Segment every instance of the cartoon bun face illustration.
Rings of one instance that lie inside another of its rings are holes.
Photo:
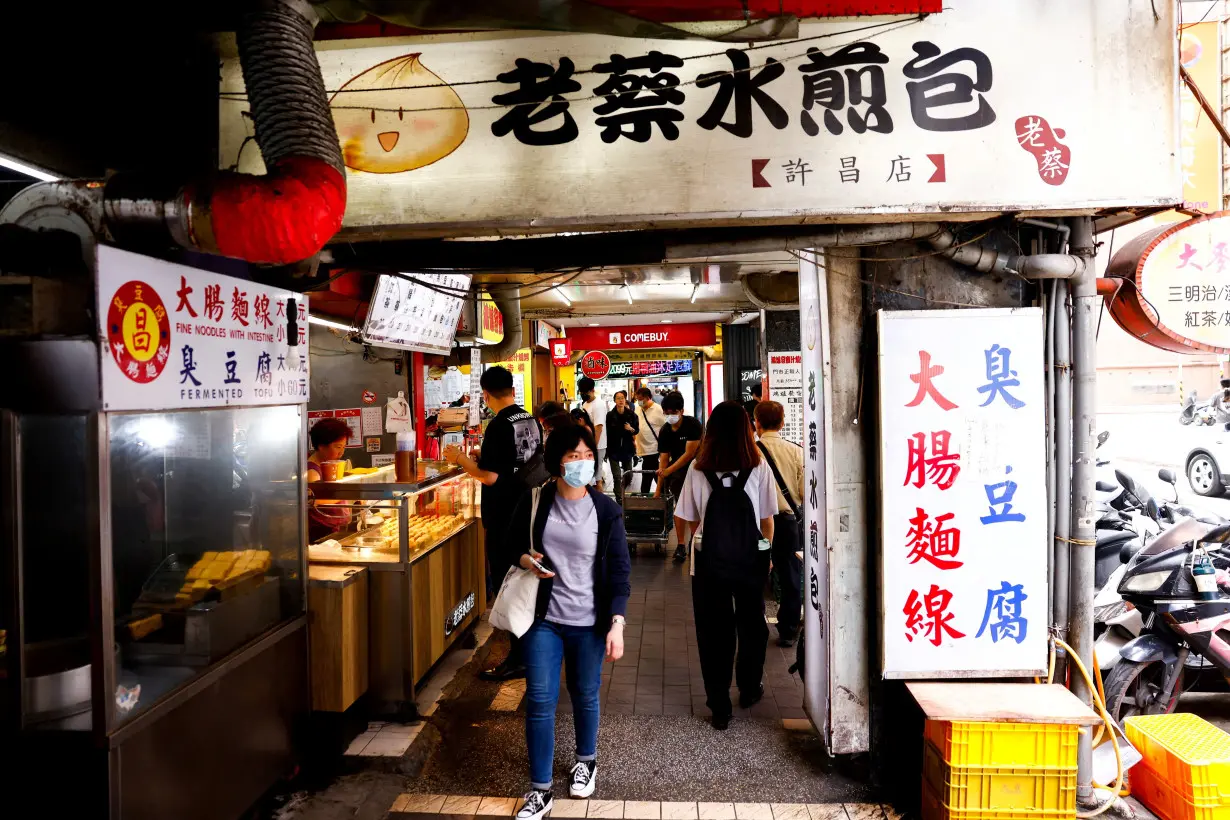
[[[427,166],[452,153],[467,137],[469,125],[468,113],[456,92],[420,62],[420,54],[415,53],[381,63],[350,79],[330,99],[346,166],[355,170],[373,173],[399,173]]]

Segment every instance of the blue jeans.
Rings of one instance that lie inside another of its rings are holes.
[[[555,720],[560,688],[560,672],[563,665],[574,716],[577,761],[595,761],[600,709],[599,698],[602,665],[605,654],[604,636],[592,627],[574,627],[538,620],[521,639],[526,671],[526,733],[532,787],[546,790],[552,787],[555,739]]]

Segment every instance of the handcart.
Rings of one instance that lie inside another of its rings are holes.
[[[664,489],[659,497],[651,493],[633,492],[630,487],[623,490],[623,505],[626,534],[630,552],[635,553],[637,544],[653,544],[658,554],[663,554],[671,536],[675,505],[675,497]],[[656,473],[656,471],[640,469],[624,470],[624,476],[632,475],[634,484],[636,474]]]

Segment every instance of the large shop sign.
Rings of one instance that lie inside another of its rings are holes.
[[[1115,253],[1107,269],[1107,276],[1117,281],[1117,290],[1107,298],[1112,317],[1128,333],[1155,347],[1182,353],[1207,352],[1222,354],[1230,352],[1230,210],[1157,228],[1135,237]]]
[[[309,396],[309,366],[306,296],[101,245],[98,250],[97,314],[101,342],[103,407],[108,410],[158,410],[228,406],[306,404]]]
[[[605,327],[569,328],[568,335],[575,350],[617,350],[680,347],[697,348],[716,344],[716,325],[712,323],[684,323],[667,325],[663,324],[617,327]]]
[[[348,170],[347,230],[400,226],[640,225],[682,220],[977,211],[1056,209],[1175,203],[1180,192],[1174,3],[1158,3],[1158,17],[1135,1],[950,0],[939,15],[802,22],[797,39],[728,48],[710,41],[659,41],[595,35],[455,36],[360,48],[322,48],[318,55]],[[223,61],[219,165],[254,172],[262,168],[237,58]]]
[[[883,312],[879,314],[881,504],[883,673],[886,678],[1015,677],[1039,674],[1046,666],[1048,587],[1047,511],[1041,309],[1027,308]]]

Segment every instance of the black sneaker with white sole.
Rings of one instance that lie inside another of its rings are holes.
[[[541,820],[549,814],[553,807],[553,792],[533,789],[525,795],[523,804],[516,816],[517,820]]]
[[[596,785],[596,761],[590,761],[584,762],[578,761],[574,766],[571,773],[570,796],[575,799],[589,798],[594,792]]]

